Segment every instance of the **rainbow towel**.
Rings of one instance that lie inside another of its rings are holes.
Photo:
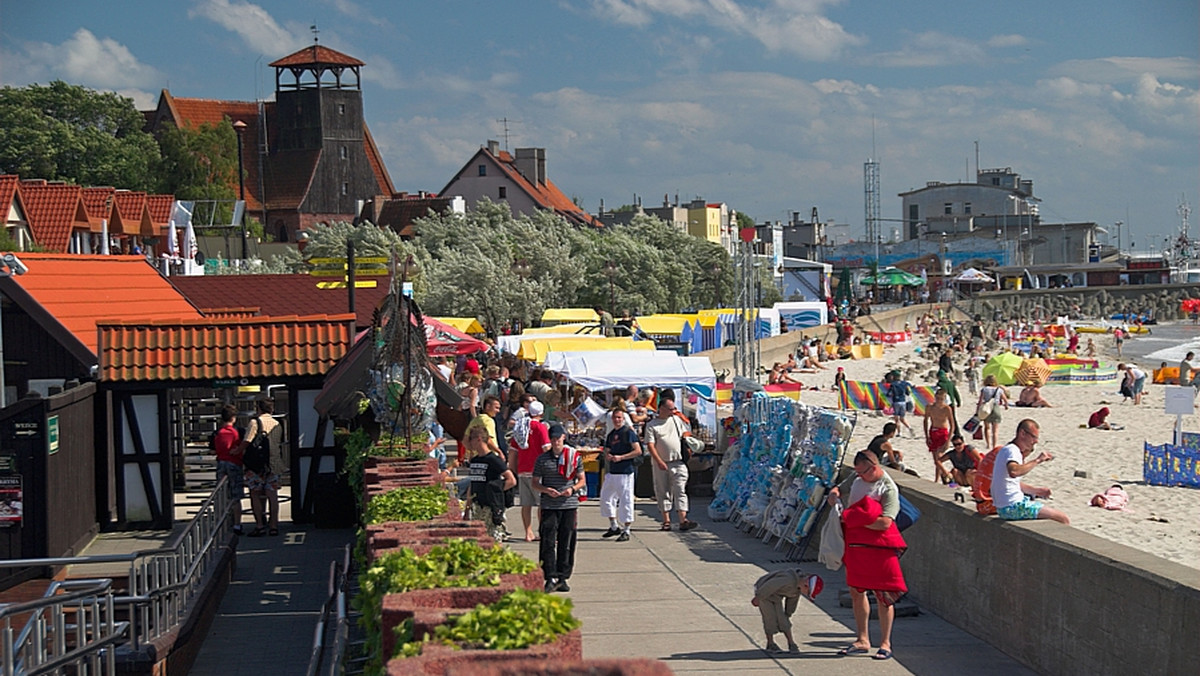
[[[881,383],[868,381],[845,381],[839,388],[839,404],[842,409],[857,410],[874,410],[890,412],[892,407],[884,395]],[[914,414],[924,417],[927,407],[933,403],[935,387],[927,386],[913,386]]]
[[[795,401],[799,401],[803,386],[798,383],[780,383],[778,384],[764,385],[763,389],[769,396],[778,397],[787,397]]]

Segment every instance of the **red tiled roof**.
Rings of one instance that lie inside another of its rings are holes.
[[[138,191],[118,190],[114,192],[116,210],[120,217],[115,226],[110,222],[110,232],[116,234],[153,236],[154,234],[146,209],[146,193]]]
[[[18,188],[33,239],[38,245],[46,250],[63,253],[67,252],[72,231],[77,229],[90,230],[90,223],[81,198],[81,187],[74,185],[57,183],[51,184],[41,180],[20,181]]]
[[[481,154],[492,159],[516,186],[528,195],[540,209],[551,211],[577,224],[603,228],[603,224],[578,206],[570,199],[551,181],[547,178],[542,182],[535,185],[516,169],[513,156],[506,151],[500,151],[498,155],[493,155],[485,148],[481,148],[476,156]],[[440,193],[447,196],[450,192],[449,188],[467,169],[475,166],[476,162],[473,157]]]
[[[164,319],[199,319],[201,315],[194,306],[148,263],[143,256],[116,256],[21,253],[21,259],[28,269],[27,274],[10,278],[28,300],[33,302],[95,356],[97,349],[96,324],[101,319],[115,317],[134,322],[145,322]]]
[[[375,222],[377,226],[390,228],[405,238],[414,236],[412,225],[416,219],[426,217],[431,209],[435,213],[444,213],[448,211],[452,199],[433,196],[422,197],[414,196],[388,198],[384,201]]]
[[[147,209],[149,213],[150,219],[155,229],[155,234],[160,234],[168,227],[175,199],[173,195],[156,194],[147,196]]]
[[[295,150],[273,155],[264,172],[267,196],[267,209],[272,210],[287,210],[298,209],[304,200],[316,174],[316,167],[321,154],[321,150]]]
[[[81,190],[81,197],[91,223],[91,231],[98,233],[102,231],[102,220],[112,218],[112,208],[109,199],[115,200],[115,189],[111,187],[86,187]]]
[[[109,320],[98,324],[100,338],[100,379],[106,381],[159,381],[322,376],[343,357],[352,344],[354,335],[353,315],[333,315],[187,320],[144,323],[127,320]]]
[[[344,289],[319,289],[316,285],[320,279],[304,274],[286,275],[244,275],[176,276],[169,278],[176,289],[207,315],[217,312],[226,313],[233,308],[244,309],[255,306],[263,316],[282,316],[304,314],[335,314],[348,312],[348,292]],[[358,326],[370,326],[373,311],[387,294],[387,278],[379,278],[376,288],[355,288],[355,306]]]
[[[7,220],[8,211],[11,207],[14,197],[17,193],[17,188],[19,181],[19,176],[15,175],[0,175],[0,208],[4,209],[4,214]]]
[[[322,45],[313,44],[269,64],[270,67],[280,68],[285,67],[301,67],[317,65],[350,66],[362,66],[366,64],[355,58]]]
[[[364,118],[363,125],[363,132],[367,158],[376,177],[377,181],[382,189],[381,194],[389,195],[394,193],[395,189],[391,179],[383,162],[382,156],[375,143]]]
[[[245,176],[247,210],[261,212],[262,206],[258,196],[258,174],[259,104],[255,102],[175,97],[167,90],[163,89],[160,96],[160,108],[165,106],[169,114],[169,119],[176,125],[192,128],[205,124],[217,125],[227,118],[232,122],[241,121],[247,125],[243,132],[242,159]],[[274,102],[267,102],[266,108],[273,108]],[[237,189],[236,179],[233,188]]]

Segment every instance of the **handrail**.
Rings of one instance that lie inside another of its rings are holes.
[[[128,594],[120,596],[112,595],[111,580],[105,580],[103,603],[109,610],[118,605],[127,609],[129,622],[114,623],[110,611],[103,626],[91,626],[81,621],[76,623],[76,649],[66,652],[65,599],[91,597],[93,605],[99,604],[98,590],[82,591],[67,595],[56,594],[63,584],[53,583],[43,599],[0,607],[4,645],[3,676],[19,673],[39,673],[52,662],[66,664],[98,659],[113,660],[114,650],[108,648],[125,635],[133,650],[170,632],[182,623],[212,562],[221,554],[217,543],[224,543],[232,533],[231,511],[235,505],[226,478],[222,477],[212,493],[201,505],[196,515],[169,546],[125,554],[0,561],[0,568],[73,565],[129,561]],[[34,613],[14,642],[7,617],[20,612]],[[18,670],[12,656],[19,653],[36,656],[37,661]],[[60,641],[54,647],[58,652],[49,658],[45,652],[47,640]],[[97,634],[100,628],[118,628],[120,633]],[[76,610],[82,620],[95,615]],[[46,623],[47,612],[53,621]],[[90,636],[99,638],[90,641],[84,640]],[[100,673],[95,668],[88,673]]]
[[[306,676],[317,676],[326,656],[325,634],[330,615],[336,612],[336,621],[334,639],[329,654],[330,659],[326,663],[326,672],[331,676],[337,675],[340,657],[349,633],[346,598],[351,559],[351,546],[346,544],[342,563],[335,560],[330,562],[330,573],[328,585],[328,596],[322,607],[318,621],[314,631],[314,641]]]
[[[3,651],[0,672],[6,676],[19,674],[56,673],[63,667],[74,665],[79,673],[115,673],[115,646],[127,638],[130,623],[115,620],[115,602],[111,589],[112,581],[107,579],[53,581],[42,599],[23,603],[0,606],[0,632]],[[13,636],[12,617],[29,612],[31,616],[15,640]],[[68,614],[74,621],[67,622]]]

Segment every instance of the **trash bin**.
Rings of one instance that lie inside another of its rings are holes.
[[[346,479],[335,473],[317,473],[313,493],[313,523],[318,528],[344,528],[356,525],[357,517],[354,501],[353,493]]]

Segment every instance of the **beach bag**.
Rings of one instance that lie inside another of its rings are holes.
[[[981,426],[981,419],[977,416],[972,416],[969,420],[962,424],[962,430],[973,435]]]
[[[974,417],[982,421],[987,419],[994,411],[996,403],[995,401],[996,395],[995,393],[993,397],[980,403],[978,406]]]
[[[898,530],[902,532],[917,522],[921,516],[921,512],[906,498],[902,494],[898,496],[900,508],[895,521]]]
[[[845,547],[841,521],[842,505],[836,501],[821,531],[818,557],[818,561],[823,564],[830,570],[836,571],[842,567]]]
[[[260,418],[256,416],[253,420],[257,425],[257,432],[253,440],[247,445],[243,457],[243,466],[259,476],[265,476],[270,470],[270,440],[264,429]]]

